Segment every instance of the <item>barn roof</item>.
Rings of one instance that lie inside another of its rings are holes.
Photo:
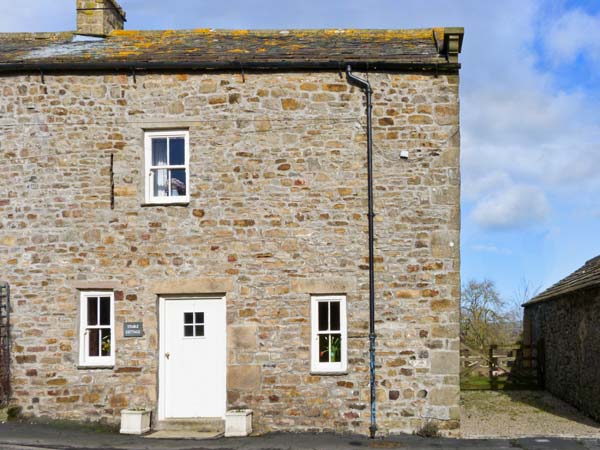
[[[0,33],[0,71],[55,70],[122,68],[168,69],[268,69],[272,68],[309,69],[343,69],[347,63],[355,68],[380,69],[420,69],[457,70],[460,66],[450,53],[457,53],[456,45],[450,50],[449,40],[458,38],[458,53],[462,44],[463,28],[429,28],[409,30],[366,30],[344,29],[302,30],[220,30],[208,29],[145,31],[115,30],[104,38],[90,40],[71,32],[53,33]]]
[[[581,267],[526,303],[522,306],[527,306],[536,303],[554,299],[562,295],[590,287],[596,286],[600,286],[600,255],[589,260]]]

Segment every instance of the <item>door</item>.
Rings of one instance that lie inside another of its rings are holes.
[[[210,297],[178,298],[162,297],[160,301],[160,345],[159,362],[160,366],[159,385],[159,420],[174,418],[224,417],[226,406],[226,309],[224,297]]]

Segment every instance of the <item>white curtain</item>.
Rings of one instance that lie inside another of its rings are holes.
[[[152,166],[165,166],[168,164],[167,157],[167,139],[163,138],[153,139],[152,146]],[[159,169],[154,171],[154,196],[168,196],[168,169]]]

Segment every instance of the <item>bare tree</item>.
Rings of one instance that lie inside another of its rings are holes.
[[[529,280],[524,277],[523,276],[520,280],[518,285],[514,292],[512,299],[512,303],[520,309],[522,304],[530,300],[537,295],[538,295],[541,289],[541,284],[535,285]]]
[[[511,340],[510,326],[506,327],[510,320],[504,309],[506,305],[497,291],[493,281],[486,279],[482,281],[471,280],[461,288],[461,319],[460,323],[461,333],[461,341],[471,348],[483,351],[493,344],[503,343]]]

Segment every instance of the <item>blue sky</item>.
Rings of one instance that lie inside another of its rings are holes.
[[[600,253],[600,3],[596,0],[507,0],[500,2],[473,0],[347,0],[259,1],[233,0],[219,2],[199,0],[119,0],[128,15],[127,29],[202,28],[412,28],[438,26],[465,26],[461,79],[462,187],[462,280],[489,278],[495,281],[503,297],[510,300],[523,279],[535,286],[547,287]],[[53,31],[74,29],[75,20],[75,0],[1,0],[3,13],[0,17],[0,31]]]

